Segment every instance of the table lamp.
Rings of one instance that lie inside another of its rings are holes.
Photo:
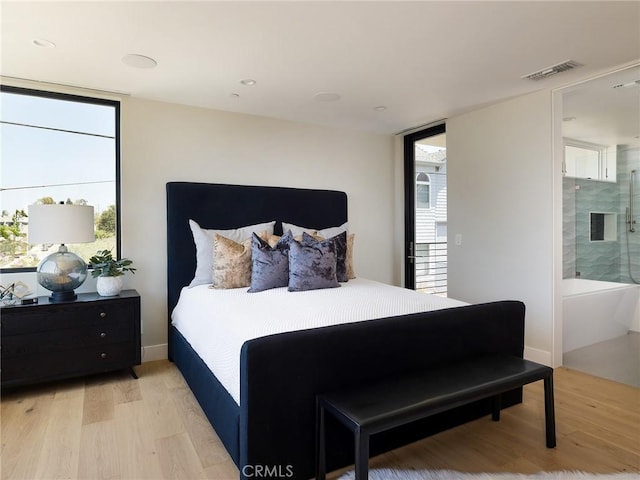
[[[65,244],[74,243],[89,243],[95,241],[94,228],[94,206],[89,206],[62,204],[37,204],[28,206],[28,243],[33,244],[60,244],[58,251],[47,256],[40,262],[37,268],[37,282],[46,289],[51,291],[50,301],[56,303],[76,300],[77,296],[74,291],[87,279],[87,265],[83,259],[68,250]]]

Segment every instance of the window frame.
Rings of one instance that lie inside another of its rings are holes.
[[[432,209],[432,199],[431,178],[430,174],[426,172],[416,172],[416,209],[422,209],[427,210]],[[420,206],[418,198],[419,198],[419,194],[420,186],[428,187],[428,206]],[[426,176],[427,180],[420,180],[421,175]]]
[[[121,258],[121,142],[120,119],[121,106],[119,101],[109,99],[90,97],[80,95],[48,91],[0,84],[0,92],[4,92],[43,98],[106,106],[114,107],[115,147],[115,200],[116,222],[116,258]],[[26,267],[0,268],[0,274],[36,272],[37,267]]]
[[[605,145],[596,144],[564,137],[563,156],[564,156],[562,165],[564,177],[602,181],[614,182],[617,180],[609,178],[609,168],[607,156],[608,147]],[[597,155],[597,163],[596,167],[597,171],[597,178],[581,176],[578,174],[576,165],[576,171],[571,173],[569,171],[567,159],[567,147],[569,147],[594,153]]]

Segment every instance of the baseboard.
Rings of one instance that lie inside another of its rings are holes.
[[[551,352],[546,351],[526,346],[524,348],[524,358],[531,361],[539,363],[545,365],[552,365]]]
[[[142,346],[142,363],[146,362],[167,359],[168,357],[168,344],[158,344],[160,345]]]

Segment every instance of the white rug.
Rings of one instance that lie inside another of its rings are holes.
[[[369,471],[369,480],[597,480],[606,480],[610,479],[621,480],[640,480],[640,474],[636,473],[596,474],[583,472],[569,471],[542,472],[530,475],[514,473],[480,473],[476,474],[460,472],[448,470],[404,470],[382,469],[373,469]],[[341,476],[338,480],[354,480],[354,472],[352,471]]]

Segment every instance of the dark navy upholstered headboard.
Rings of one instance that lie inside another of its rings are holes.
[[[171,312],[176,305],[181,289],[189,284],[194,275],[196,263],[196,251],[188,220],[193,218],[202,228],[213,229],[230,229],[248,225],[276,220],[275,233],[281,234],[281,221],[297,225],[319,229],[340,225],[347,221],[347,198],[345,193],[340,191],[256,186],[247,186],[185,182],[170,182],[166,184],[167,202],[167,276],[169,324]]]

